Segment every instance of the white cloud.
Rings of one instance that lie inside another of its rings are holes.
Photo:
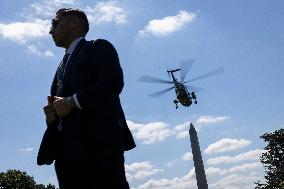
[[[181,138],[189,137],[189,133],[190,123],[192,122],[188,121],[187,122],[180,124],[179,124],[174,127],[174,131],[178,134],[176,134],[176,138],[182,139]]]
[[[34,45],[29,45],[27,46],[28,52],[29,52],[33,54],[35,54],[41,56],[51,57],[54,56],[53,52],[50,50],[46,50],[43,52],[42,52]]]
[[[229,173],[239,173],[237,172],[252,170],[262,167],[262,164],[259,162],[252,162],[254,163],[241,164],[243,165],[235,166],[233,167],[228,170]]]
[[[197,131],[200,130],[202,126],[207,125],[213,124],[220,123],[224,121],[229,119],[229,117],[225,116],[199,116],[195,122],[195,124],[194,124]],[[174,127],[174,131],[176,132],[176,138],[183,139],[181,138],[189,137],[189,130],[191,122],[192,121],[186,121],[185,123],[179,124]]]
[[[259,176],[259,172],[257,169],[262,165],[258,162],[253,163],[245,164],[226,169],[223,169],[212,167],[205,169],[208,181],[209,188],[216,189],[249,189],[253,188],[253,182],[261,179]],[[180,177],[176,177],[171,179],[165,178],[154,180],[156,179],[151,179],[144,183],[136,187],[131,188],[134,189],[189,189],[187,188],[197,189],[195,171],[193,167],[189,172],[189,173],[185,175]]]
[[[76,4],[77,0],[42,0],[31,4],[25,7],[20,14],[21,18],[16,21],[8,23],[0,23],[0,37],[17,42],[18,43],[26,46],[27,52],[38,55],[47,57],[54,56],[51,50],[46,50],[42,51],[38,49],[35,45],[31,45],[31,41],[35,39],[39,39],[41,38],[48,37],[48,33],[50,28],[50,17],[54,16],[55,12],[60,8],[65,7],[69,7]]]
[[[138,33],[139,36],[145,36],[149,34],[151,34],[157,37],[166,36],[170,34],[180,30],[182,27],[191,22],[195,20],[199,12],[189,13],[185,11],[179,11],[177,15],[173,16],[168,16],[161,19],[156,19],[149,21],[148,25],[147,25],[141,30]]]
[[[21,148],[20,151],[23,152],[30,152],[34,150],[34,148],[33,147],[30,147],[26,148]]]
[[[127,11],[115,1],[103,1],[96,3],[94,7],[88,6],[85,7],[80,9],[84,10],[87,16],[90,23],[91,24],[98,24],[107,22],[108,23],[123,24],[127,23]],[[47,18],[53,17],[58,9],[65,7],[73,7],[79,4],[78,0],[46,0],[40,2],[32,3],[30,6],[31,9],[26,17],[31,18],[35,17],[36,16]]]
[[[37,19],[33,21],[21,22],[14,22],[6,24],[0,23],[0,34],[3,38],[15,41],[20,43],[24,43],[29,39],[39,38],[48,36],[48,35],[50,24],[48,20],[46,20]]]
[[[194,168],[190,170],[189,173],[182,177],[176,177],[172,179],[159,179],[157,180],[151,179],[145,183],[137,187],[131,189],[186,189],[190,188],[193,189],[197,189],[196,184]]]
[[[50,18],[53,17],[57,10],[61,8],[66,7],[74,6],[78,4],[78,0],[41,0],[43,1],[36,2],[29,5],[21,14],[23,18],[18,21],[7,23],[0,23],[0,37],[21,43],[25,43],[29,40],[37,38],[47,37],[50,27]],[[101,2],[97,3],[95,7],[86,7],[86,14],[88,14],[90,22],[93,23],[112,22],[116,24],[122,24],[127,22],[126,17],[126,13],[127,11],[123,8],[117,5],[117,3],[110,1],[106,2]],[[47,52],[48,57],[51,53]]]
[[[184,131],[182,130],[186,129],[188,130],[190,127],[191,122],[189,121],[186,122],[181,124],[176,125],[174,128],[175,131]]]
[[[252,143],[251,142],[251,141],[243,139],[236,139],[224,138],[214,143],[209,145],[205,150],[206,155],[207,154],[223,152],[231,151],[239,149],[244,147]]]
[[[216,189],[249,189],[254,188],[254,181],[261,180],[259,169],[257,172],[257,169],[262,165],[258,162],[253,162],[255,163],[250,163],[237,166],[227,169],[222,169],[218,168],[210,167],[206,170],[206,175],[212,178],[212,176],[219,176],[211,182],[209,184],[209,188]]]
[[[138,130],[142,127],[143,127],[143,124],[136,123],[132,121],[128,120],[127,119],[127,123],[130,130],[134,132]]]
[[[145,144],[149,144],[154,143],[159,141],[163,141],[169,137],[174,136],[178,139],[182,139],[186,137],[189,137],[189,130],[191,121],[187,121],[181,124],[176,125],[173,129],[169,128],[167,123],[161,122],[154,122],[146,124],[135,123],[135,122],[128,120],[127,122],[128,124],[130,129],[136,138],[136,139],[141,141]],[[196,120],[198,121],[199,119],[199,123],[205,123],[205,119],[207,124],[211,124],[223,121],[229,119],[228,117],[221,117],[205,116],[201,116]]]
[[[261,179],[262,178],[252,175],[245,175],[233,174],[222,178],[219,180],[218,180],[212,184],[209,185],[209,188],[216,189],[250,189],[254,188],[254,182]]]
[[[189,161],[193,159],[193,157],[192,153],[188,152],[186,153],[182,156],[182,160],[187,161]]]
[[[180,139],[184,138],[189,137],[189,132],[185,130],[186,131],[181,131],[176,134],[176,138]]]
[[[205,170],[207,177],[209,176],[222,175],[226,173],[226,169],[225,171],[219,168],[211,167],[210,167]]]
[[[219,175],[221,176],[225,174],[236,174],[242,172],[246,173],[250,171],[252,172],[252,173],[256,171],[257,169],[262,167],[262,164],[259,162],[254,162],[252,163],[248,163],[232,167],[227,169],[223,169],[212,167],[207,168],[206,171],[206,175],[211,176],[215,175]]]
[[[129,181],[134,180],[132,179],[140,180],[152,175],[156,174],[160,172],[163,172],[163,169],[156,169],[154,166],[151,162],[148,161],[146,162],[133,163],[129,165],[125,165],[125,169],[127,174],[127,177]]]
[[[99,24],[105,22],[110,23],[112,22],[116,24],[123,24],[127,23],[127,11],[122,7],[118,5],[117,4],[117,3],[113,1],[109,1],[107,2],[100,2],[98,3],[92,8],[88,6],[86,9],[86,12],[90,23]]]
[[[163,122],[156,122],[145,124],[138,124],[128,120],[127,122],[129,126],[129,127],[136,138],[137,140],[141,140],[143,144],[151,144],[157,142],[163,141],[169,137],[170,136],[174,134],[174,132],[169,129],[167,124]]]
[[[208,164],[211,165],[222,163],[234,163],[243,161],[248,160],[258,160],[260,159],[260,155],[264,152],[264,150],[254,149],[256,150],[247,151],[249,152],[242,153],[236,156],[222,156],[209,159],[207,161]]]
[[[210,116],[202,116],[198,117],[198,118],[196,122],[196,124],[200,125],[213,124],[222,122],[228,119],[229,119],[229,117],[223,116],[218,117]]]
[[[65,7],[68,7],[76,5],[76,0],[45,0],[43,1],[30,4],[31,11],[30,9],[29,11],[29,15],[26,17],[33,17],[36,15],[42,17],[48,18],[54,16],[54,15],[58,9]]]

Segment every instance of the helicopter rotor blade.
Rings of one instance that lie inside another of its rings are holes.
[[[185,85],[185,86],[189,91],[190,92],[198,92],[204,89],[202,88],[201,88],[189,85]]]
[[[162,95],[175,88],[176,87],[171,87],[157,92],[155,93],[153,93],[148,96],[154,97],[158,97]]]
[[[185,82],[183,83],[185,83],[197,80],[202,79],[216,75],[223,73],[225,70],[223,65],[222,67],[220,67],[205,74],[199,76],[195,78],[189,80]]]
[[[172,84],[173,82],[158,78],[152,76],[145,75],[141,76],[138,80],[138,81],[143,82],[157,83],[161,83]]]
[[[181,60],[180,63],[181,72],[180,77],[181,81],[185,81],[184,80],[192,66],[195,61],[194,59],[184,59],[186,60]]]

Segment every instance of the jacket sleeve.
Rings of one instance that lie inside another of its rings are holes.
[[[77,98],[82,109],[86,109],[90,108],[95,105],[103,99],[110,95],[119,95],[122,90],[124,84],[123,81],[123,75],[121,67],[120,67],[118,55],[115,49],[111,43],[105,40],[99,39],[92,43],[90,48],[90,52],[88,53],[90,58],[87,63],[89,68],[94,75],[94,79],[89,86],[81,90],[77,94]]]
[[[37,158],[37,164],[40,165],[49,165],[53,163],[53,162],[57,157],[59,153],[61,144],[60,135],[60,134],[57,128],[58,122],[54,122],[54,123],[48,126],[43,136],[42,142],[41,142],[38,153]]]

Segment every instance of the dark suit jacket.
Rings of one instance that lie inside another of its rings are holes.
[[[120,102],[119,95],[123,87],[123,76],[116,50],[108,41],[101,39],[93,41],[87,41],[83,38],[77,46],[69,59],[65,72],[63,83],[63,93],[66,97],[71,96],[76,93],[79,102],[83,110],[75,109],[62,119],[62,132],[57,131],[58,120],[47,127],[42,140],[39,151],[37,161],[38,165],[50,164],[58,158],[80,160],[100,154],[126,151],[135,147],[134,141],[126,122],[125,117]],[[55,95],[57,81],[55,76],[51,89],[51,96]]]

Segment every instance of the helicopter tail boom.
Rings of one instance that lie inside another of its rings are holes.
[[[177,71],[180,71],[182,69],[177,69],[171,70],[171,69],[166,71],[169,73],[173,73]]]

